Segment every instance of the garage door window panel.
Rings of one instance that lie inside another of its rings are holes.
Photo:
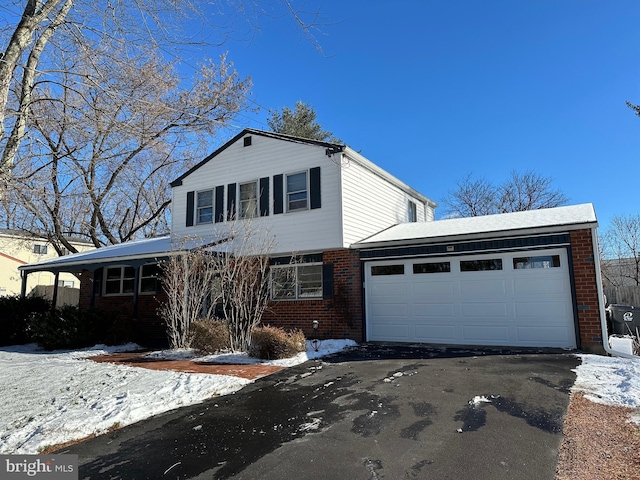
[[[497,271],[503,269],[502,259],[484,259],[482,260],[472,260],[460,261],[460,268],[461,272],[486,271]]]
[[[431,262],[425,263],[413,264],[413,273],[416,274],[445,273],[450,273],[451,269],[450,262]]]
[[[543,256],[539,256],[521,257],[513,258],[513,268],[517,270],[528,269],[537,269],[541,268],[545,269],[554,268],[561,268],[560,255],[545,255]]]
[[[395,265],[391,265],[371,266],[371,276],[394,275],[404,275],[404,264],[399,264]]]

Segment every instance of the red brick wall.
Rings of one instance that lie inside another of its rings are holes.
[[[594,247],[590,229],[572,231],[570,236],[578,317],[578,324],[581,348],[588,351],[602,351],[602,334],[600,318],[600,306],[598,298]]]
[[[134,320],[133,295],[121,296],[111,296],[105,297],[100,294],[95,295],[93,308],[103,312],[110,313],[124,320],[131,320],[136,341],[143,345],[160,345],[167,340],[165,324],[156,313],[160,304],[166,297],[164,293],[158,293],[153,295],[143,294],[138,295],[138,316]],[[93,273],[84,269],[81,276],[80,297],[80,308],[91,308],[91,294],[93,287]]]
[[[347,338],[359,341],[363,341],[363,312],[361,282],[361,266],[358,252],[346,249],[323,252],[323,264],[334,264],[334,281],[333,298],[325,300],[321,299],[288,301],[281,301],[273,303],[263,317],[262,323],[287,329],[297,328],[302,330],[308,338],[313,338],[313,320],[319,321],[318,335],[319,339],[340,338]]]

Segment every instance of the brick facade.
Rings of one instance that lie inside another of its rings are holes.
[[[573,278],[575,290],[578,319],[578,327],[580,348],[587,351],[603,352],[600,313],[601,306],[598,297],[595,255],[591,229],[584,229],[571,231],[570,236],[571,251],[573,267]]]
[[[323,252],[322,258],[323,264],[333,264],[334,277],[333,282],[333,296],[329,299],[298,300],[292,301],[280,301],[273,303],[263,317],[263,323],[287,329],[301,329],[308,338],[313,338],[313,321],[318,320],[319,326],[317,334],[320,339],[338,338],[346,338],[358,341],[363,341],[363,314],[361,270],[361,264],[358,251],[344,249]]]
[[[273,302],[264,314],[262,323],[287,329],[301,329],[308,338],[314,338],[313,321],[319,321],[318,335],[319,339],[338,338],[347,338],[359,341],[364,341],[362,278],[362,269],[358,251],[345,249],[322,252],[322,264],[333,264],[333,298]],[[593,244],[590,229],[583,229],[570,232],[571,253],[578,321],[579,347],[586,351],[602,352],[602,337]],[[156,344],[167,337],[164,324],[157,315],[158,306],[164,298],[164,293],[153,295],[138,295],[138,314],[133,323],[137,341],[143,344]],[[111,313],[122,318],[133,319],[133,296],[116,296],[106,297],[96,294],[94,298],[94,308]],[[84,271],[81,277],[80,307],[90,307],[93,284],[91,271]]]
[[[102,296],[100,292],[95,294],[92,307],[99,311],[113,314],[120,322],[129,322],[133,332],[134,340],[138,343],[145,346],[164,346],[168,344],[165,324],[157,314],[158,307],[166,297],[162,291],[156,294],[138,294],[138,301],[137,318],[134,318],[134,308],[133,295],[111,296]],[[80,298],[79,304],[81,308],[91,308],[91,299],[94,281],[92,272],[84,270],[81,275]]]

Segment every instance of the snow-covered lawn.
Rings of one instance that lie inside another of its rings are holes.
[[[132,345],[117,348],[98,346],[87,350],[46,352],[39,350],[33,345],[0,348],[0,454],[37,453],[47,447],[78,439],[132,423],[175,408],[200,402],[211,397],[235,392],[251,381],[234,376],[157,371],[107,363],[97,363],[87,359],[92,356],[132,349]],[[590,399],[597,402],[640,409],[640,359],[625,359],[581,354],[582,364],[576,368],[577,378],[573,391],[582,391]],[[266,362],[271,365],[290,366],[344,349],[355,343],[347,340],[328,340],[322,342],[318,353],[309,347],[307,351],[290,359]],[[243,355],[223,355],[198,359],[234,363],[255,363],[259,361]],[[172,353],[160,352],[152,355],[176,358],[191,358],[193,354],[189,351]]]
[[[32,345],[0,348],[0,454],[28,454],[37,453],[47,447],[78,439],[132,423],[175,408],[200,402],[211,397],[235,392],[252,381],[234,376],[157,371],[109,363],[98,363],[87,359],[92,356],[135,349],[135,345],[116,347],[97,346],[87,350],[45,352]],[[322,342],[317,353],[313,348],[290,359],[266,362],[271,365],[289,366],[341,350],[356,343],[348,340],[327,340]],[[259,361],[243,355],[225,355],[217,359],[231,363],[254,363]],[[172,358],[193,358],[192,352],[177,352]],[[167,352],[158,352],[156,356],[168,357]],[[216,356],[208,356],[204,360],[215,361]]]

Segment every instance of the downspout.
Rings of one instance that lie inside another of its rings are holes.
[[[638,359],[638,356],[614,350],[610,347],[608,339],[608,332],[605,312],[604,309],[604,298],[602,280],[600,265],[599,250],[598,240],[595,228],[592,228],[592,241],[594,249],[594,259],[597,287],[598,297],[601,327],[603,347],[608,354],[614,356],[632,359]]]

